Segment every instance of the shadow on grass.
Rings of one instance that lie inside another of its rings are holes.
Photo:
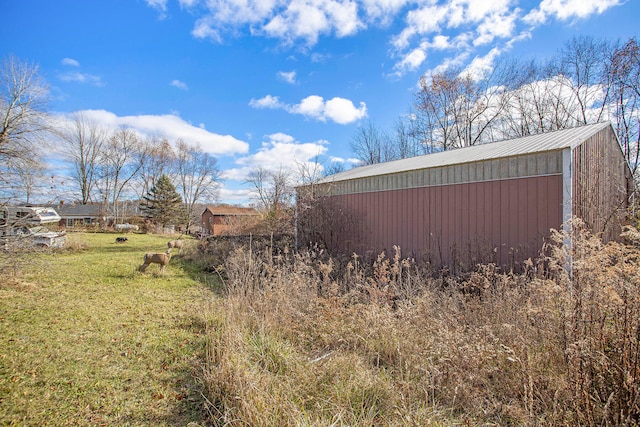
[[[214,271],[209,271],[205,265],[200,265],[195,261],[189,258],[194,255],[183,254],[185,255],[177,255],[171,259],[171,263],[172,263],[188,275],[189,278],[206,286],[206,288],[214,292],[217,296],[221,296],[223,288],[222,280],[218,274]]]

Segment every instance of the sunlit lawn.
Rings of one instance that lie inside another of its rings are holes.
[[[33,264],[31,271],[16,279],[8,279],[5,273],[0,278],[0,425],[185,425],[191,422],[204,424],[207,415],[204,411],[201,376],[206,350],[205,329],[209,304],[214,296],[203,275],[182,264],[182,258],[176,254],[163,274],[158,274],[158,265],[151,265],[145,274],[136,271],[145,252],[164,252],[168,238],[130,233],[126,244],[115,244],[115,234],[84,234],[69,235],[69,249],[55,254],[45,254]]]

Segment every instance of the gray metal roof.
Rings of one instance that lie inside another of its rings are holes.
[[[327,183],[414,170],[433,168],[500,158],[544,152],[576,147],[592,136],[606,127],[611,126],[609,122],[600,123],[524,137],[436,153],[405,159],[354,168],[346,171],[323,178],[319,183]]]
[[[96,203],[94,204],[69,204],[59,205],[55,207],[59,214],[64,217],[74,216],[89,217],[99,217],[102,206]]]

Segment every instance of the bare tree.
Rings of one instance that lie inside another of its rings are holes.
[[[346,170],[344,162],[338,161],[331,161],[331,162],[327,164],[326,163],[322,172],[323,176],[328,176],[339,173],[343,172]]]
[[[424,76],[420,80],[420,89],[415,96],[415,115],[412,119],[412,133],[421,137],[422,144],[426,145],[426,152],[438,151],[470,146],[492,141],[496,138],[494,130],[498,124],[508,102],[510,79],[508,72],[510,68],[509,64],[501,63],[489,72],[476,76],[458,69],[450,69],[443,72],[437,72]]]
[[[276,170],[270,170],[261,167],[253,170],[248,176],[246,183],[251,184],[253,188],[256,202],[260,207],[264,214],[270,231],[283,231],[290,225],[288,222],[294,192],[291,172],[281,167]]]
[[[391,139],[385,132],[381,130],[371,121],[367,121],[366,125],[359,126],[351,141],[351,148],[355,155],[364,165],[369,165],[398,159],[397,148],[393,143]]]
[[[167,175],[171,174],[175,158],[175,153],[168,140],[166,139],[149,138],[142,142],[143,147],[143,151],[147,153],[145,160],[141,165],[140,176],[142,183],[140,194],[141,196],[148,193],[162,175]]]
[[[397,148],[398,158],[403,159],[425,154],[423,147],[422,141],[414,136],[416,135],[411,131],[411,121],[401,117],[396,120],[393,128],[395,144]]]
[[[416,96],[416,106],[421,123],[421,128],[424,132],[425,141],[428,145],[444,150],[474,145],[479,136],[472,133],[473,124],[467,116],[473,113],[470,109],[477,100],[478,90],[475,83],[470,75],[461,75],[459,70],[452,69],[439,73],[433,73],[420,79],[420,90]]]
[[[566,102],[570,102],[567,108],[572,113],[576,126],[601,121],[605,112],[605,107],[609,96],[608,92],[611,86],[609,81],[610,75],[606,67],[609,61],[611,48],[608,42],[601,40],[597,40],[590,36],[583,36],[571,39],[561,50],[559,58],[555,62],[556,66],[551,66],[550,71],[557,80],[560,86],[566,88],[571,95],[563,94]]]
[[[28,193],[29,189],[20,184],[25,183],[31,188],[32,178],[25,179],[30,172],[41,168],[40,145],[46,143],[44,138],[50,129],[48,116],[45,111],[48,103],[48,88],[40,74],[38,66],[20,60],[11,54],[0,63],[0,173],[3,177],[0,188],[0,196],[5,200],[15,198],[14,189],[21,188]],[[23,179],[15,181],[15,177]]]
[[[80,200],[82,204],[86,204],[90,202],[94,194],[94,188],[97,183],[99,166],[98,162],[102,159],[108,135],[107,131],[96,122],[89,119],[82,113],[75,113],[72,117],[72,122],[65,128],[60,131],[60,136],[64,145],[63,151],[66,158],[73,167],[72,174],[72,178],[78,186],[80,193]]]
[[[105,147],[101,161],[101,181],[100,190],[102,194],[102,199],[107,211],[113,214],[116,223],[122,219],[119,210],[119,203],[130,184],[135,178],[139,172],[144,162],[144,153],[141,151],[142,147],[135,133],[132,129],[123,127],[113,133],[113,134],[108,140]]]
[[[575,121],[573,118],[574,114],[568,106],[566,87],[562,85],[557,77],[551,76],[548,67],[540,66],[533,61],[527,64],[521,64],[513,63],[514,76],[518,76],[518,85],[510,90],[509,96],[505,98],[507,104],[499,120],[500,125],[497,130],[499,139],[506,139],[537,134],[571,127]]]
[[[614,106],[612,114],[617,134],[627,160],[635,176],[640,158],[640,46],[635,38],[631,38],[622,46],[616,48],[612,54],[610,71],[612,79],[611,99]]]
[[[218,168],[216,159],[209,154],[204,152],[199,146],[190,146],[180,139],[177,143],[176,164],[176,169],[179,181],[178,188],[184,203],[188,220],[187,227],[187,232],[191,224],[196,204],[201,201],[215,199],[217,196],[217,192],[220,179],[220,173]]]

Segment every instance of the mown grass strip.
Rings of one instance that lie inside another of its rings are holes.
[[[130,235],[127,244],[116,244],[114,234],[72,234],[70,246],[85,249],[68,250],[53,254],[43,254],[35,269],[26,272],[18,279],[2,279],[0,287],[0,425],[185,425],[189,423],[203,423],[207,416],[204,411],[201,376],[206,350],[205,328],[210,315],[211,289],[201,282],[204,276],[192,267],[182,268],[182,258],[176,254],[162,276],[153,264],[144,275],[136,271],[145,252],[164,252],[168,238],[145,235]]]

